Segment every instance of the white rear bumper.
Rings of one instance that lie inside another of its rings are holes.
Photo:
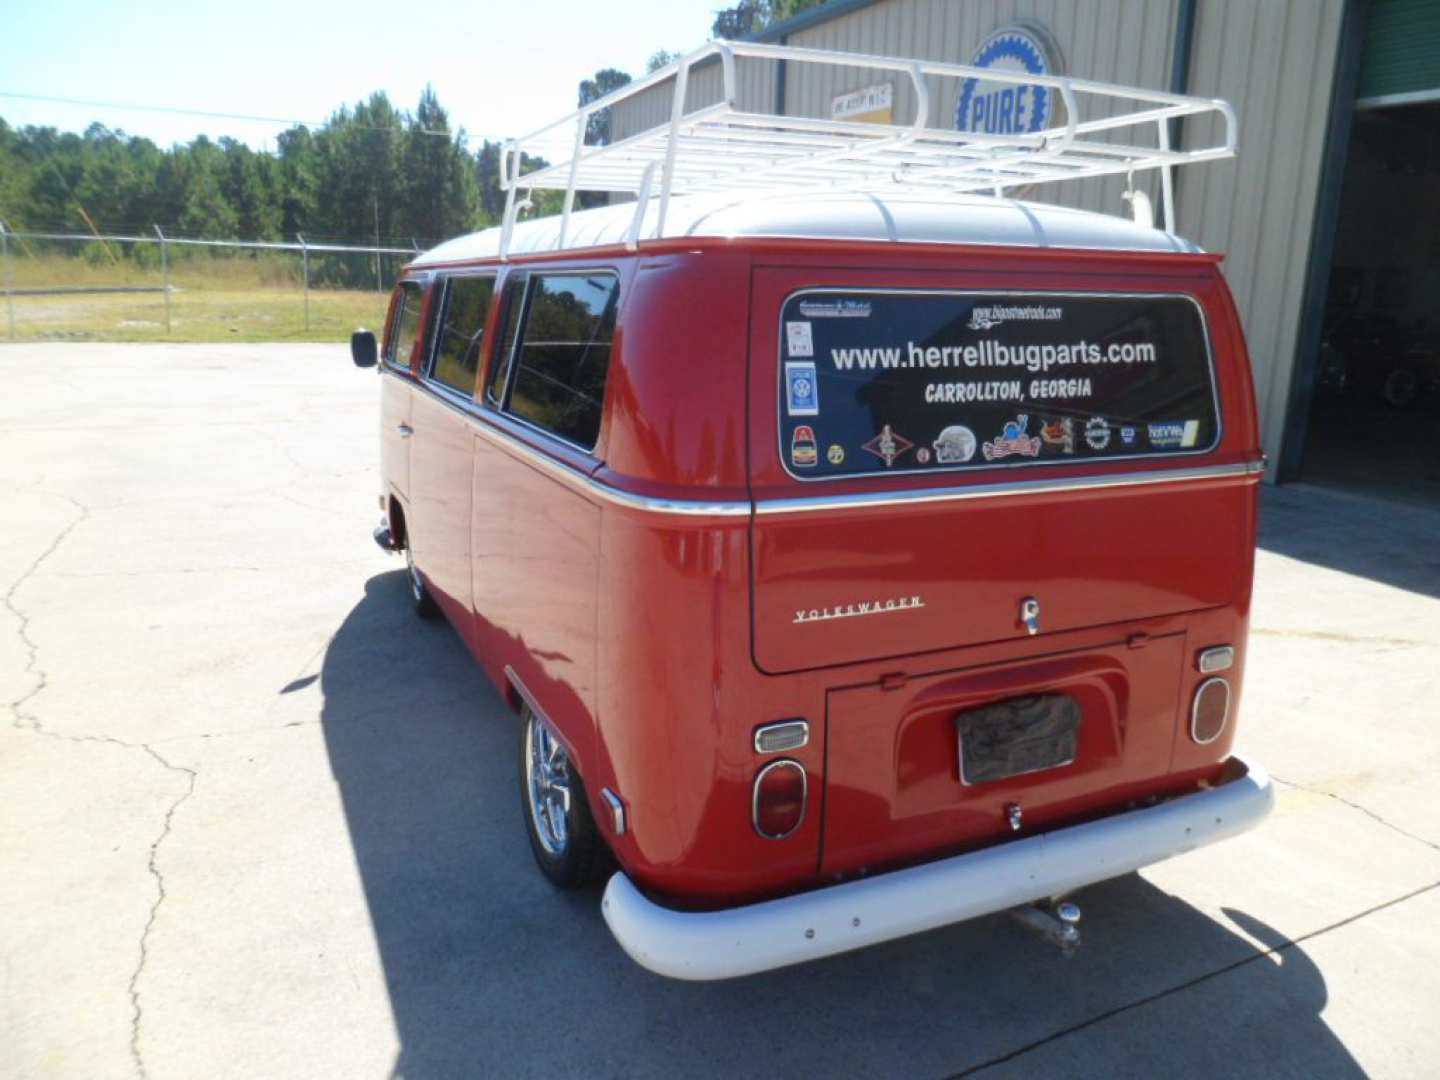
[[[660,975],[689,980],[712,980],[746,975],[829,956],[1002,910],[1108,879],[1246,831],[1267,816],[1275,799],[1266,770],[1237,756],[1230,761],[1235,777],[1219,786],[1159,804],[935,862],[761,903],[717,911],[689,912],[664,908],[647,899],[622,872],[609,880],[603,899],[603,914],[616,939],[636,962]]]

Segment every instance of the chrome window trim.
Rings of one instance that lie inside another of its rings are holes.
[[[1216,741],[1222,736],[1228,727],[1230,709],[1233,702],[1233,691],[1227,679],[1216,676],[1199,683],[1192,699],[1190,726],[1191,739],[1198,745],[1207,745]],[[1200,699],[1205,690],[1217,682],[1224,687],[1226,696],[1224,716],[1221,724],[1215,735],[1208,739],[1199,738],[1196,729]]]
[[[1217,372],[1209,328],[1204,309],[1193,295],[1180,292],[1135,292],[1064,290],[999,290],[832,286],[807,286],[787,294],[780,303],[775,339],[777,347],[776,430],[778,459],[786,476],[803,483],[819,483],[889,476],[981,473],[985,471],[1076,464],[1123,462],[1188,457],[1214,452],[1223,442],[1225,421],[1220,402]],[[994,297],[1010,296],[1099,299],[1184,299],[1194,306],[1202,330],[1216,424],[1213,441],[1204,448],[1136,454],[1097,455],[1072,462],[1049,460],[992,462],[979,465],[964,464],[946,467],[847,473],[828,476],[797,474],[787,464],[783,430],[785,396],[784,373],[785,312],[788,305],[798,297],[816,293],[848,293],[858,295],[880,295]]]
[[[782,840],[794,834],[803,824],[808,812],[808,775],[802,764],[790,758],[782,758],[771,762],[758,771],[752,784],[752,826],[757,835],[766,840]],[[802,806],[800,814],[794,827],[782,834],[769,834],[760,829],[758,822],[758,798],[760,786],[763,779],[770,771],[782,767],[793,767],[799,769],[802,780]]]
[[[588,496],[612,505],[641,512],[712,519],[728,519],[824,511],[927,504],[1000,497],[1172,483],[1239,479],[1255,483],[1265,466],[1259,459],[1236,464],[1075,477],[1006,481],[989,484],[824,496],[802,496],[750,501],[707,499],[678,499],[632,493],[603,482],[532,447],[493,425],[486,413],[494,409],[456,394],[443,394],[440,387],[411,378],[412,385],[475,422],[471,430],[549,476]],[[564,440],[540,429],[530,428],[543,437],[564,444]],[[517,418],[498,413],[529,428]]]

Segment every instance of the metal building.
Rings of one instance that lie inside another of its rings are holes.
[[[1174,198],[1179,233],[1226,257],[1224,267],[1248,332],[1271,480],[1314,480],[1440,504],[1440,0],[833,0],[756,35],[758,41],[968,64],[1014,63],[1015,52],[995,45],[997,38],[1022,37],[1045,72],[1227,99],[1239,109],[1239,159],[1182,170]],[[740,104],[799,116],[854,117],[873,110],[897,121],[913,117],[913,93],[904,79],[887,80],[871,70],[741,60],[736,71]],[[664,122],[669,116],[671,89],[664,83],[614,108],[610,126],[615,140]],[[1071,190],[1036,191],[1035,198],[1121,214],[1125,177],[1115,177]],[[952,85],[929,123],[982,124],[962,88]],[[717,64],[693,74],[686,99],[692,107],[719,98],[721,77]],[[1215,135],[1192,120],[1174,134],[1184,147]]]

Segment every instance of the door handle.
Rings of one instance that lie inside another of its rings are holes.
[[[409,438],[413,433],[413,428],[408,424],[402,423],[398,425],[397,430],[401,438]]]

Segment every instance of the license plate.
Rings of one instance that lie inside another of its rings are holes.
[[[1081,710],[1074,698],[1059,693],[1015,699],[961,712],[956,717],[961,782],[967,785],[981,784],[1068,765],[1076,759]]]

